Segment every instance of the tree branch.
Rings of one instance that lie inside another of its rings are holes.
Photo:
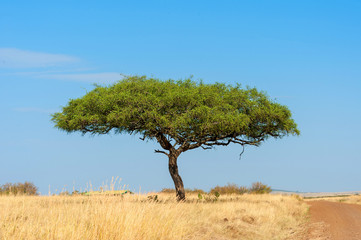
[[[239,156],[239,159],[240,161],[245,150],[245,147],[243,143],[242,146],[243,147],[242,151]]]
[[[242,145],[249,145],[258,146],[265,139],[262,137],[253,141],[249,141],[237,138],[237,137],[229,135],[223,135],[225,136],[217,137],[212,137],[206,138],[201,141],[192,144],[186,143],[189,145],[183,144],[188,147],[180,148],[184,151],[194,149],[200,147],[204,149],[211,149],[213,145],[214,146],[216,145],[223,146],[227,146],[231,143],[234,143]]]
[[[157,140],[160,144],[163,149],[168,150],[172,149],[173,147],[167,139],[162,133],[157,133],[155,136]]]
[[[183,140],[183,142],[179,148],[177,150],[181,152],[184,152],[188,150],[190,145],[188,141],[187,140]]]
[[[155,153],[161,153],[167,155],[169,158],[169,154],[163,151],[159,150],[155,150]]]
[[[225,146],[230,145],[228,144],[232,142],[232,140],[230,139],[226,142],[222,142],[216,141],[218,140],[211,142],[207,142],[203,144],[209,146],[218,145]]]

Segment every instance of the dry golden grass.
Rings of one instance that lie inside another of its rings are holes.
[[[354,204],[360,204],[361,206],[361,195],[350,195],[346,196],[338,196],[326,197],[310,198],[309,200],[315,201],[316,200],[323,200],[335,202],[349,203]]]
[[[71,240],[75,239],[88,240],[110,240],[114,239],[139,240],[170,239],[168,240],[187,239],[207,240],[212,239],[255,239],[259,240],[284,239],[295,239],[297,233],[304,231],[303,227],[307,220],[308,206],[301,200],[291,196],[267,195],[221,196],[217,202],[197,201],[197,195],[189,196],[186,203],[176,203],[173,196],[159,193],[158,202],[147,200],[147,195],[127,195],[122,198],[118,196],[9,196],[0,197],[0,240],[33,240],[38,239]]]

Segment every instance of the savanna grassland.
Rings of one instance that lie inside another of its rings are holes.
[[[199,199],[196,194],[188,195],[186,202],[178,203],[173,195],[160,193],[155,200],[154,196],[138,194],[119,196],[17,196],[0,196],[0,240],[66,239],[109,240],[167,239],[171,240],[184,239],[198,239],[202,240],[217,239],[256,239],[260,240],[283,239],[295,239],[305,231],[305,226],[308,219],[308,205],[299,197],[264,194],[260,195],[250,194],[221,196],[215,201],[213,197]]]
[[[322,200],[334,202],[348,203],[353,204],[357,204],[361,205],[361,195],[357,194],[352,194],[354,195],[334,196],[329,196],[319,197],[309,198],[305,201],[313,201]]]

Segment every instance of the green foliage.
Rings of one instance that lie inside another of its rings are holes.
[[[264,93],[254,88],[241,89],[240,85],[233,86],[220,83],[206,84],[188,79],[176,81],[172,80],[164,81],[152,78],[133,76],[127,77],[115,84],[108,86],[98,86],[81,98],[70,100],[67,106],[63,107],[62,111],[52,115],[52,120],[57,128],[70,132],[79,131],[83,133],[100,134],[106,134],[113,130],[117,133],[141,134],[146,139],[156,139],[160,134],[167,137],[184,151],[202,146],[225,145],[232,143],[258,145],[267,138],[272,137],[279,138],[291,134],[299,134],[296,124],[291,117],[291,113],[288,108],[273,101]]]
[[[240,84],[233,86],[220,83],[206,84],[188,79],[175,81],[170,79],[165,81],[144,76],[130,76],[110,86],[98,86],[81,98],[71,100],[61,111],[52,115],[52,119],[56,127],[69,133],[76,132],[95,134],[107,134],[111,132],[119,133],[140,134],[143,140],[147,139],[156,140],[165,151],[156,150],[157,153],[162,153],[168,156],[170,173],[177,189],[176,194],[179,201],[183,201],[185,197],[182,180],[178,173],[177,158],[183,152],[197,148],[208,149],[218,145],[226,146],[232,143],[257,146],[270,137],[279,138],[289,135],[298,135],[299,131],[296,124],[292,118],[290,110],[285,106],[279,104],[269,98],[264,92],[260,92],[255,88],[242,89]]]
[[[198,193],[198,202],[204,201],[207,202],[214,202],[218,201],[218,199],[220,196],[221,195],[217,192],[212,193],[214,194],[209,194],[203,193],[205,194]]]
[[[0,187],[0,195],[38,195],[38,189],[33,183],[29,182],[25,182],[23,183],[7,183],[1,186]]]

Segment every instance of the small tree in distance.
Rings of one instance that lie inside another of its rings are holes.
[[[177,199],[180,201],[185,200],[185,194],[183,182],[178,172],[177,160],[180,154],[186,151],[198,148],[210,149],[216,146],[226,146],[231,143],[258,146],[269,137],[281,138],[290,134],[298,135],[299,131],[288,108],[273,101],[264,93],[254,88],[242,89],[240,85],[233,86],[220,83],[206,84],[188,79],[175,81],[171,80],[164,81],[154,78],[148,78],[144,76],[130,76],[110,86],[98,86],[81,98],[70,100],[67,106],[63,107],[62,112],[53,114],[52,119],[56,127],[69,133],[78,131],[84,134],[108,134],[113,130],[118,133],[140,134],[142,140],[148,139],[156,140],[163,149],[154,151],[168,156],[169,171],[175,185]]]
[[[0,195],[38,195],[38,189],[33,183],[29,182],[25,182],[23,183],[7,183],[1,186],[0,187]]]
[[[268,186],[260,182],[255,182],[255,184],[254,182],[249,190],[250,193],[259,194],[263,194],[272,192],[272,191],[271,187]]]

